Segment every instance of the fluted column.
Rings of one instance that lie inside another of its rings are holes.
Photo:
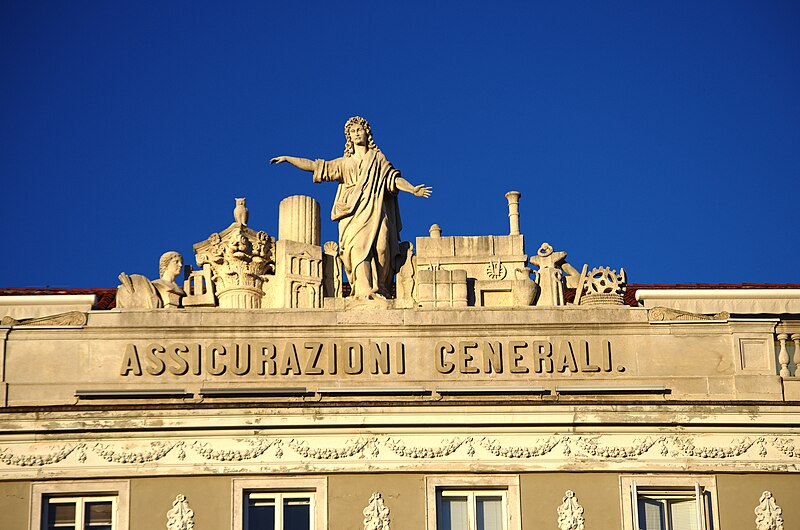
[[[280,202],[279,211],[279,240],[287,240],[319,246],[321,238],[320,231],[320,206],[316,200],[309,196],[297,195],[288,197]]]

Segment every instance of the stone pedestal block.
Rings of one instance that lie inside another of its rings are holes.
[[[418,289],[419,304],[424,308],[436,307],[467,307],[467,272],[463,270],[440,270],[419,270],[418,275],[419,282]]]

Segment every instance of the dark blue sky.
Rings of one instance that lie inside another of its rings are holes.
[[[277,236],[277,206],[283,196],[309,194],[322,202],[324,240],[336,239],[336,225],[327,219],[336,185],[313,184],[309,175],[288,165],[268,166],[268,158],[281,154],[327,158],[342,156],[344,120],[357,113],[371,121],[377,144],[409,181],[434,186],[429,200],[402,195],[403,239],[424,235],[433,222],[441,225],[445,235],[505,234],[508,230],[505,191],[521,190],[521,223],[529,255],[546,240],[576,265],[624,267],[633,283],[800,283],[800,5],[796,2],[398,2],[384,7],[361,2],[48,2],[0,1],[0,221],[4,230],[0,287],[112,287],[121,271],[157,276],[157,259],[165,250],[178,250],[193,264],[191,246],[233,222],[234,197],[247,197],[251,226]]]

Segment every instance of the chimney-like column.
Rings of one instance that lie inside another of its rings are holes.
[[[520,235],[519,212],[519,200],[521,196],[521,193],[517,191],[509,191],[505,196],[508,201],[508,206],[509,212],[508,214],[510,226],[510,235]]]

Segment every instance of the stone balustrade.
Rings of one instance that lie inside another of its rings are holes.
[[[800,379],[800,324],[791,324],[783,323],[778,326],[776,337],[778,355],[779,375],[784,378]]]

